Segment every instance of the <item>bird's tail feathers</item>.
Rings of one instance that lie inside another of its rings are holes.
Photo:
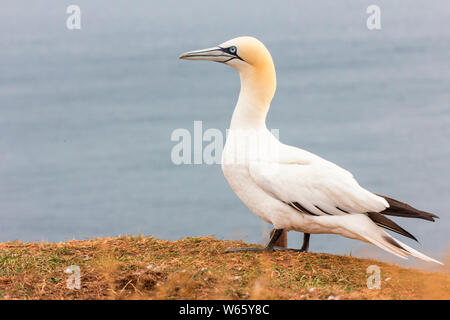
[[[378,234],[365,235],[364,238],[369,242],[397,256],[402,258],[407,259],[407,256],[412,256],[416,258],[420,259],[424,261],[437,263],[442,265],[443,263],[426,255],[410,247],[396,239],[384,231],[380,229]]]

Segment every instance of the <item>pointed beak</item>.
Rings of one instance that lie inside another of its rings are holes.
[[[221,47],[215,47],[199,50],[192,51],[184,53],[179,56],[179,59],[190,60],[202,60],[220,62],[224,63],[236,57],[225,52]]]

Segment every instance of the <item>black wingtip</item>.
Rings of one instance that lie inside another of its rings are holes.
[[[395,239],[392,238],[387,236],[383,236],[384,239],[389,243],[395,246],[400,249],[405,251],[409,253],[409,251],[398,243]]]
[[[430,213],[428,214],[430,214],[432,218],[440,219],[440,217],[434,214]],[[433,220],[434,222],[434,219]]]
[[[404,217],[409,218],[416,218],[434,222],[434,218],[440,219],[437,215],[425,211],[419,210],[403,202],[378,194],[377,195],[385,199],[388,203],[390,207],[380,213],[387,215]]]
[[[391,231],[392,231],[419,242],[416,237],[398,225],[398,224],[379,213],[375,212],[370,212],[369,214],[368,212],[368,217],[375,223],[379,226]]]

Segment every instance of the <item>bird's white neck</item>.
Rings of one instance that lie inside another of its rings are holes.
[[[273,97],[276,89],[276,75],[274,66],[271,57],[271,58],[257,66],[250,66],[240,71],[241,88],[237,104],[234,110],[230,126],[230,130],[237,129],[258,129],[265,128],[265,120]]]

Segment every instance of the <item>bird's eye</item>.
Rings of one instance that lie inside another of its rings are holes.
[[[228,51],[230,52],[228,53],[235,54],[236,54],[237,50],[238,49],[234,46],[230,46],[232,47],[229,47]]]

